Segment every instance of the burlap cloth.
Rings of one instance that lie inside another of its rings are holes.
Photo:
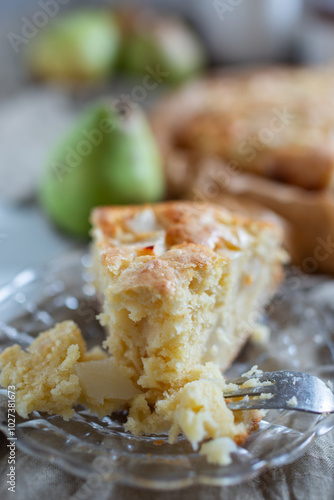
[[[85,485],[85,480],[77,478],[65,472],[58,467],[31,457],[17,450],[16,475],[16,493],[8,492],[6,483],[8,468],[7,460],[8,454],[7,441],[4,435],[0,434],[0,471],[1,475],[0,494],[1,500],[13,499],[18,500],[65,500],[73,498],[77,500],[81,499],[90,500],[152,500],[158,498],[162,500],[191,500],[202,499],[209,500],[222,499],[226,500],[245,499],[259,500],[284,499],[305,500],[309,499],[330,500],[334,499],[334,431],[317,439],[303,456],[291,464],[281,467],[268,470],[252,481],[234,486],[222,487],[196,486],[181,490],[173,491],[149,491],[106,482],[93,490]]]

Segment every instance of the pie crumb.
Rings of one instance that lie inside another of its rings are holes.
[[[227,437],[220,437],[207,442],[202,445],[199,454],[206,456],[207,462],[218,465],[227,465],[232,462],[231,453],[237,451],[237,446],[235,442],[231,438]]]

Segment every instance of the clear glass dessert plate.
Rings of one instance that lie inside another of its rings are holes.
[[[334,428],[334,415],[313,415],[290,411],[269,411],[258,428],[232,456],[232,464],[223,467],[208,464],[205,458],[192,450],[188,442],[181,435],[175,444],[169,446],[166,435],[135,437],[124,431],[122,423],[126,416],[122,413],[99,419],[78,406],[73,420],[65,421],[59,417],[34,412],[27,421],[16,416],[17,446],[33,456],[56,463],[67,471],[92,481],[102,480],[119,481],[125,484],[154,488],[173,489],[195,484],[230,485],[253,478],[266,468],[291,462],[301,455],[314,439]],[[307,277],[289,268],[285,281],[276,297],[268,308],[266,321],[272,332],[269,342],[260,344],[250,340],[227,373],[228,377],[238,376],[255,364],[265,371],[288,369],[313,373],[326,381],[334,382],[334,281],[324,277]],[[98,309],[94,288],[90,283],[89,258],[83,251],[74,251],[42,267],[28,269],[21,273],[9,284],[0,289],[0,350],[16,342],[26,347],[38,333],[65,319],[73,319],[81,327],[89,347],[101,343],[105,334],[94,317]],[[0,393],[1,430],[7,434],[7,392],[1,388]]]

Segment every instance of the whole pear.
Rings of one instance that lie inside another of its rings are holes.
[[[41,183],[39,196],[42,205],[53,221],[61,228],[75,235],[87,236],[89,229],[89,213],[94,206],[109,204],[131,204],[159,201],[164,196],[164,176],[160,154],[144,114],[138,107],[131,108],[121,102],[114,106],[104,103],[96,105],[81,117],[68,135],[56,149],[46,167]]]
[[[119,31],[114,18],[111,13],[96,9],[82,9],[64,15],[53,21],[42,30],[28,43],[26,51],[26,60],[29,70],[35,77],[45,80],[67,82],[79,82],[98,81],[109,75],[112,70],[118,56],[119,42]]]
[[[196,74],[206,65],[206,55],[204,47],[199,38],[178,16],[160,15],[142,7],[126,7],[116,12],[121,34],[121,46],[118,64],[121,70],[136,74],[147,74],[147,66],[154,70],[159,67],[165,76],[164,83],[179,83]]]

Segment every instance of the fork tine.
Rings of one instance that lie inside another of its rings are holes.
[[[238,401],[227,403],[227,407],[231,410],[235,411],[240,410],[245,410],[264,409],[268,409],[268,404],[270,400],[266,399],[264,400],[257,398],[253,399],[251,399],[247,402],[243,401]]]
[[[249,380],[254,379],[256,379],[263,383],[264,382],[275,382],[277,377],[281,374],[293,374],[295,377],[301,374],[298,372],[294,372],[278,371],[276,372],[264,372],[260,375],[259,376],[255,375],[248,376],[244,376],[232,379],[226,380],[226,384],[232,384],[241,385]]]
[[[232,379],[230,379],[226,380],[226,384],[230,384],[241,385],[247,381],[253,378],[258,378],[260,377],[255,377],[251,376],[249,377],[240,377]]]
[[[333,393],[322,380],[315,376],[306,373],[285,371],[279,371],[277,372],[266,372],[259,376],[241,377],[226,382],[230,383],[240,385],[250,379],[257,379],[260,384],[268,381],[273,383],[270,385],[240,388],[230,393],[225,392],[223,396],[227,398],[234,397],[241,397],[248,394],[253,399],[230,402],[226,405],[232,410],[261,409],[284,409],[297,410],[321,414],[321,413],[334,412],[334,397]],[[273,398],[257,397],[263,393],[273,393]]]
[[[224,390],[224,397],[225,397],[229,398],[247,396],[245,395],[254,396],[259,395],[265,393],[270,393],[274,392],[274,384],[266,386],[264,386],[248,387],[235,390],[236,391],[226,392]]]

